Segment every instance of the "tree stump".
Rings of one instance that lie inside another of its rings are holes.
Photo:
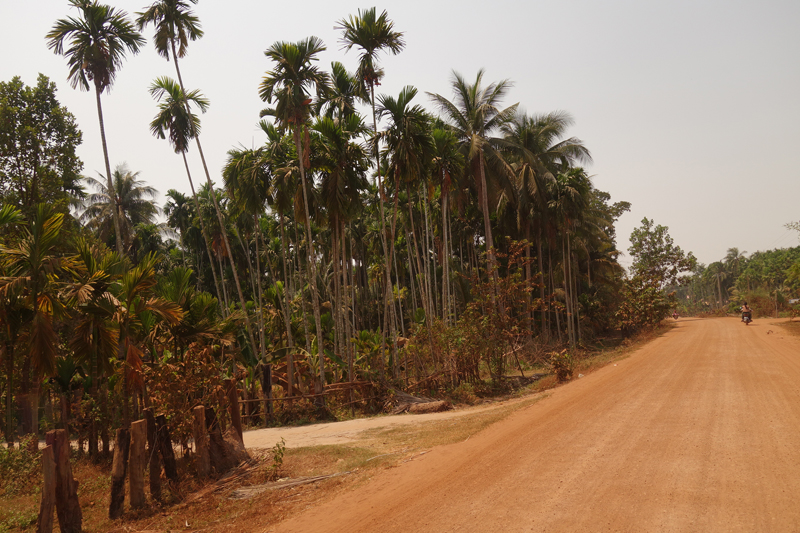
[[[157,501],[161,501],[161,461],[158,444],[155,417],[151,409],[148,408],[143,411],[147,426],[147,441],[148,443],[147,456],[149,467],[149,489],[152,498]]]
[[[236,385],[236,381],[233,379],[224,379],[224,385],[228,401],[228,408],[232,425],[233,427],[239,435],[240,439],[243,439],[243,435],[238,391]]]
[[[147,424],[147,420],[139,420],[131,424],[130,435],[129,473],[130,495],[130,504],[131,508],[142,508],[145,504],[144,481],[144,473],[146,462]]]
[[[174,483],[178,482],[177,466],[168,426],[167,427],[165,415],[158,415],[155,420],[157,432],[157,437],[159,448],[164,464],[164,471],[167,478]]]
[[[205,407],[201,405],[193,408],[193,435],[195,446],[195,465],[198,477],[202,478],[210,476],[211,467],[209,453],[208,433],[207,433],[205,417]]]
[[[69,461],[70,449],[69,437],[66,430],[61,429],[49,431],[46,436],[46,444],[52,446],[55,465],[56,485],[55,493],[56,509],[60,528],[63,533],[80,533],[82,529],[82,514],[77,494],[78,481],[73,478]]]
[[[130,448],[130,430],[126,428],[119,428],[116,433],[114,454],[112,463],[111,492],[111,499],[109,509],[109,519],[115,519],[123,515],[124,508],[125,486],[125,480],[127,472],[129,450]]]
[[[37,533],[52,533],[53,527],[54,509],[56,501],[56,468],[52,445],[47,445],[42,453],[42,461],[44,482],[42,492],[42,498],[37,523]]]

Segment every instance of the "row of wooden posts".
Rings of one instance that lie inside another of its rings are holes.
[[[125,481],[129,482],[129,504],[131,508],[141,508],[146,504],[144,473],[149,464],[149,492],[153,500],[161,502],[161,465],[173,493],[179,492],[177,464],[165,415],[155,416],[151,409],[144,409],[144,419],[133,422],[129,428],[117,428],[111,474],[111,496],[108,515],[112,520],[121,517],[124,511]],[[44,483],[36,533],[52,533],[54,509],[62,533],[80,533],[82,529],[82,514],[77,494],[78,481],[74,479],[69,461],[70,451],[69,434],[65,429],[48,431],[42,457]],[[224,435],[214,409],[200,405],[193,408],[193,435],[195,447],[195,466],[198,477],[204,478],[211,475],[212,470],[220,474],[234,467],[247,457],[243,444],[240,405],[234,380],[226,379],[224,383],[232,429]]]

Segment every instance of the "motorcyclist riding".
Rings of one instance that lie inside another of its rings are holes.
[[[752,311],[750,307],[748,306],[747,302],[743,302],[743,304],[741,308],[742,316],[742,322],[743,322],[747,323],[752,321]]]

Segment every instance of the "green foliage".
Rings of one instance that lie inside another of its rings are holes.
[[[267,481],[275,481],[281,477],[281,471],[286,450],[285,441],[282,437],[281,440],[274,445],[269,452],[273,463],[267,468],[265,477]]]
[[[669,293],[644,279],[637,276],[624,282],[621,292],[621,304],[615,314],[619,327],[623,332],[632,333],[640,329],[651,328],[655,326],[668,316],[670,311],[675,305],[676,300],[674,291]]]
[[[75,151],[81,143],[81,134],[74,116],[56,100],[56,85],[40,73],[35,87],[26,86],[17,76],[9,82],[0,82],[0,196],[4,203],[16,206],[28,217],[33,215],[37,204],[44,202],[54,207],[61,212],[68,212],[71,200],[83,194],[79,182],[82,165]]]
[[[448,396],[456,403],[460,403],[469,405],[473,405],[477,403],[479,399],[475,391],[475,386],[471,383],[467,382],[463,382],[449,392]]]
[[[33,436],[26,436],[20,443],[19,448],[9,448],[0,445],[0,495],[8,495],[31,494],[38,486],[37,480],[41,480],[41,453],[33,443],[35,438],[38,443],[38,438]]]
[[[9,533],[16,530],[21,531],[25,530],[35,525],[38,517],[38,512],[34,509],[23,510],[10,510],[4,518],[0,522],[0,533]]]
[[[574,363],[572,355],[566,350],[561,350],[563,351],[551,353],[548,361],[559,382],[564,382],[572,378],[574,367]]]
[[[675,246],[673,240],[668,233],[668,228],[660,225],[654,226],[652,221],[644,217],[641,228],[635,228],[630,237],[631,245],[628,250],[633,260],[631,271],[634,276],[638,276],[647,282],[655,284],[658,288],[676,284],[679,275],[683,272],[690,271],[696,264],[696,259],[690,251],[687,255],[679,246]]]

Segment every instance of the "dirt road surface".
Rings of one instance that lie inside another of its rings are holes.
[[[269,531],[290,532],[374,532],[659,531],[744,531],[800,531],[800,338],[787,335],[778,327],[760,319],[747,327],[735,318],[679,320],[676,327],[629,357],[554,391],[550,396],[461,443],[437,448],[396,468],[379,472],[369,482],[312,507]]]

